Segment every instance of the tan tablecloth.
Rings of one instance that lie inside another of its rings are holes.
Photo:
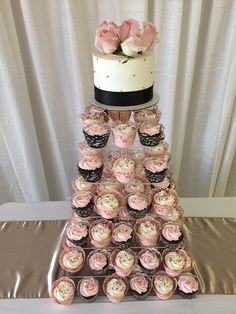
[[[61,241],[64,231],[66,221],[38,221],[0,222],[0,229],[0,297],[3,298],[43,298],[48,297],[48,289],[54,279],[58,277],[58,258],[61,248]],[[232,218],[193,218],[189,217],[185,219],[184,230],[187,248],[191,251],[196,260],[195,269],[201,285],[200,293],[209,294],[236,294],[236,265],[235,261],[236,251],[236,219]]]

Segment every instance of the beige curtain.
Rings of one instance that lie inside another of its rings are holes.
[[[104,19],[118,23],[132,16],[140,21],[151,20],[159,29],[161,41],[155,49],[156,59],[155,89],[160,95],[160,107],[167,140],[170,144],[179,194],[187,197],[236,195],[236,97],[236,1],[232,0],[129,0],[104,1],[62,0],[0,0],[0,7],[0,203],[11,201],[36,201],[68,199],[71,195],[70,182],[76,171],[75,165],[79,158],[77,146],[82,137],[79,117],[93,93],[92,68],[91,56],[96,26]]]

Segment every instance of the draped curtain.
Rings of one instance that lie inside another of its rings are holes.
[[[75,166],[79,159],[78,142],[83,139],[79,117],[93,95],[92,54],[95,31],[100,22],[104,20],[113,21],[119,24],[125,19],[132,17],[140,21],[149,20],[155,24],[160,34],[160,42],[155,49],[155,89],[160,96],[159,106],[162,113],[161,121],[165,127],[166,140],[170,145],[174,167],[174,174],[180,196],[185,197],[230,196],[236,195],[236,13],[236,0],[112,0],[89,1],[77,0],[0,0],[0,202],[17,201],[69,200],[71,193],[70,183],[76,172]]]

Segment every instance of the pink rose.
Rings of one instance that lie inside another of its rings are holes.
[[[96,31],[95,42],[95,46],[99,51],[103,53],[108,54],[112,53],[116,51],[120,43],[120,41],[118,37],[118,27],[113,23],[107,23],[106,21],[101,24],[99,29]]]
[[[129,37],[138,33],[140,29],[140,25],[138,21],[134,19],[130,19],[123,21],[121,25],[118,28],[118,35],[121,41],[122,42],[126,40]]]
[[[141,36],[138,34],[131,36],[122,43],[121,46],[122,50],[125,55],[133,57],[139,53],[142,53],[146,51],[146,47],[143,44]]]
[[[146,50],[153,48],[154,45],[159,41],[158,34],[158,33],[155,27],[152,23],[147,21],[143,23],[143,28],[140,34],[141,36],[143,46],[146,47]]]

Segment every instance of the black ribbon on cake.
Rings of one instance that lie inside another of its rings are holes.
[[[107,91],[100,89],[95,86],[94,87],[95,99],[100,103],[112,106],[129,106],[143,104],[149,102],[153,97],[153,84],[151,87],[144,89],[136,91],[122,92],[115,92]]]

